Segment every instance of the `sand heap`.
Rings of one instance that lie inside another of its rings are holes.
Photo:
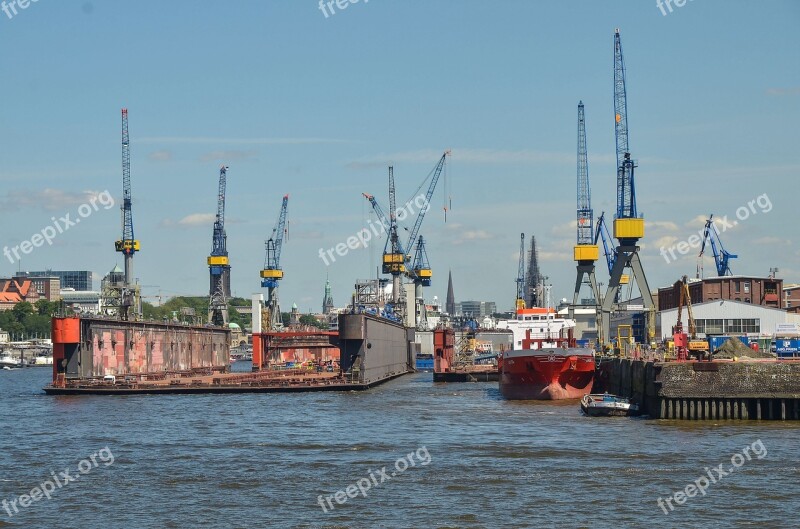
[[[740,340],[736,337],[731,337],[723,343],[724,344],[714,351],[714,358],[723,359],[731,359],[735,357],[762,358],[774,358],[774,355],[768,352],[756,351],[747,346]]]

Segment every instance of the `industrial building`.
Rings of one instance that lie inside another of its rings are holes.
[[[749,335],[773,335],[778,325],[782,324],[800,322],[800,315],[790,314],[783,310],[741,301],[717,299],[717,300],[691,304],[698,337],[732,335],[736,336]],[[673,327],[677,324],[677,308],[664,310],[659,313],[657,334],[663,338],[671,340]],[[686,311],[684,310],[682,318],[686,318]]]
[[[61,298],[65,304],[67,306],[76,312],[95,314],[100,314],[102,309],[101,294],[99,291],[79,291],[72,289],[63,289],[61,292]]]
[[[783,287],[783,308],[791,312],[800,313],[800,284],[791,284]]]
[[[781,297],[783,290],[783,280],[771,277],[735,276],[723,276],[700,279],[689,279],[689,291],[692,305],[718,300],[727,300],[748,303],[778,309],[782,308]],[[677,308],[679,303],[682,281],[678,280],[670,287],[658,289],[658,310],[662,311]]]

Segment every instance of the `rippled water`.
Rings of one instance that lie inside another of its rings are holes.
[[[101,397],[49,397],[40,392],[50,375],[49,368],[0,372],[0,499],[11,501],[67,468],[75,475],[80,461],[96,453],[97,467],[11,517],[0,509],[1,528],[251,528],[274,527],[331,528],[391,528],[654,527],[797,527],[799,477],[798,423],[688,423],[618,418],[583,418],[576,403],[507,402],[500,398],[496,383],[433,384],[431,374],[410,375],[363,393],[340,393]],[[760,439],[768,452],[765,458],[752,460],[665,516],[657,503],[705,474],[704,467],[729,466],[731,456]],[[318,495],[333,495],[386,466],[389,480],[356,497],[326,513],[318,503]],[[398,473],[394,462],[412,451],[421,453],[414,466]],[[106,467],[98,452],[107,446],[115,461]],[[431,463],[422,467],[426,449]]]

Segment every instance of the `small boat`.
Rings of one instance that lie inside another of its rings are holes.
[[[638,404],[631,404],[627,398],[606,394],[590,394],[584,395],[581,399],[581,410],[588,416],[629,416],[638,415],[639,409]]]
[[[8,367],[13,369],[23,367],[23,365],[21,361],[17,359],[12,357],[9,353],[3,353],[0,357],[0,367]]]

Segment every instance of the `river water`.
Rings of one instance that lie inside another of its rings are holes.
[[[797,527],[800,479],[799,423],[772,422],[675,422],[640,419],[582,417],[577,402],[508,402],[500,398],[496,383],[432,384],[432,374],[412,374],[365,392],[339,393],[97,397],[49,397],[40,390],[49,381],[50,369],[34,368],[0,372],[0,483],[0,528],[385,528],[537,528],[746,527]],[[36,487],[54,489],[36,499],[24,498]]]

